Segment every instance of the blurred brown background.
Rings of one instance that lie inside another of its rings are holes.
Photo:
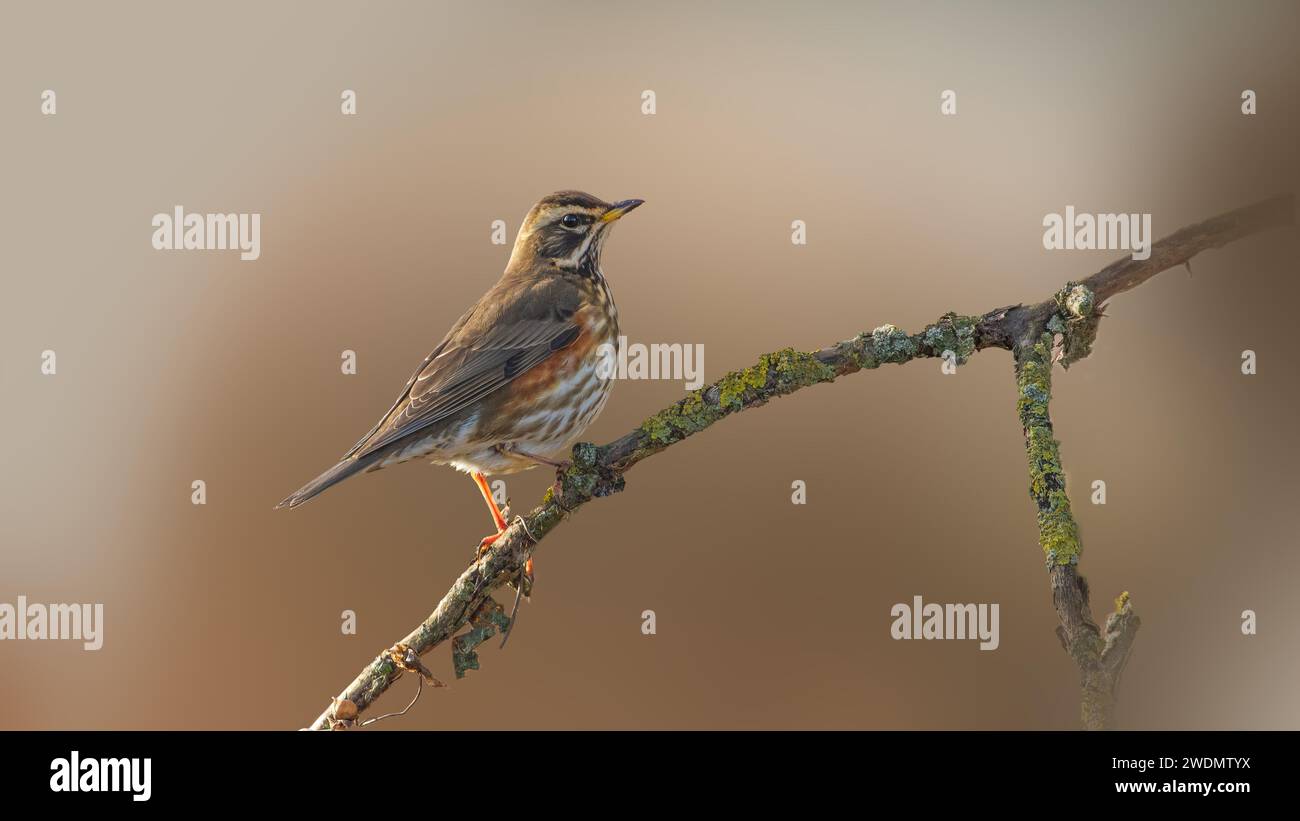
[[[488,242],[492,219],[514,230],[533,200],[560,187],[648,200],[607,245],[605,265],[632,341],[704,343],[707,380],[785,345],[814,349],[890,321],[913,331],[950,309],[971,313],[1045,295],[1117,257],[1115,252],[1045,252],[1040,221],[1048,211],[1152,212],[1156,236],[1300,184],[1299,11],[1293,3],[1089,5],[546,4],[7,5],[0,31],[2,231],[0,599],[105,603],[105,648],[90,654],[73,642],[0,642],[0,728],[296,728],[310,721],[364,664],[428,614],[490,524],[472,483],[452,470],[413,463],[351,480],[293,514],[271,506],[339,457],[378,417],[444,330],[497,278],[510,249]],[[538,588],[505,652],[485,646],[482,671],[454,682],[446,647],[425,659],[451,689],[428,692],[397,728],[1075,728],[1078,674],[1059,646],[1030,503],[1009,356],[989,350],[951,377],[932,361],[856,375],[733,419],[635,469],[624,494],[589,505],[538,549]],[[1128,589],[1144,622],[1121,690],[1120,723],[1130,728],[1300,728],[1295,457],[1297,233],[1288,230],[1213,251],[1113,302],[1093,357],[1057,377],[1055,418],[1086,547],[1083,563],[1099,614]],[[150,217],[180,204],[190,211],[261,212],[263,256],[152,250]],[[999,602],[1002,645],[890,640],[890,607],[919,593],[929,602]],[[622,382],[588,439],[607,442],[682,394],[680,383]],[[532,506],[551,477],[538,470],[508,480],[516,507]],[[408,677],[378,705],[399,710],[414,690]],[[957,90],[958,116],[939,116],[939,93]],[[340,116],[341,90],[357,90],[359,115]],[[1108,481],[1108,505],[1088,504],[1091,480]],[[1259,636],[1240,635],[1240,612],[1259,613]],[[341,610],[358,612],[359,635],[340,635]],[[791,220],[808,222],[808,246],[790,245]],[[1258,352],[1259,375],[1239,374],[1244,348]],[[339,373],[342,350],[358,351],[359,374]],[[44,88],[58,92],[57,116],[39,114]],[[57,350],[58,376],[38,372],[45,348]],[[1244,88],[1258,92],[1259,114],[1239,113]],[[190,505],[192,480],[207,481],[208,505]],[[790,504],[792,480],[808,482],[808,505]],[[640,634],[642,610],[657,611],[658,635]],[[642,90],[657,92],[658,114],[640,114]]]

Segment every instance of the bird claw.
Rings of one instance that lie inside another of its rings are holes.
[[[504,529],[495,534],[484,537],[481,541],[477,549],[476,560],[481,559],[495,542],[505,533]]]

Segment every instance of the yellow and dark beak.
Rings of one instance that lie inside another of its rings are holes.
[[[643,204],[644,200],[638,199],[628,199],[613,204],[600,218],[601,223],[608,223],[616,220]]]

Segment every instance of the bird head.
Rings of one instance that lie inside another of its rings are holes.
[[[574,191],[560,191],[545,197],[533,206],[524,220],[516,239],[508,270],[527,270],[541,264],[590,274],[599,270],[599,257],[603,243],[614,222],[643,203],[641,199],[630,199],[609,203],[584,192]]]

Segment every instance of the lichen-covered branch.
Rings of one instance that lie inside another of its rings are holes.
[[[1024,432],[1028,460],[1030,494],[1036,506],[1040,541],[1049,567],[1057,565],[1077,565],[1081,551],[1077,525],[1072,515],[1058,443],[1054,436],[1049,411],[1053,357],[1053,337],[1045,332],[1036,340],[1027,340],[1014,351],[1018,388],[1017,410]]]
[[[1107,638],[1103,638],[1091,615],[1088,586],[1076,570],[1082,550],[1078,527],[1071,510],[1059,446],[1050,418],[1051,372],[1054,360],[1069,360],[1071,344],[1089,350],[1096,327],[1095,302],[1086,286],[1068,285],[1056,301],[1062,310],[1051,316],[1036,339],[1031,331],[1013,350],[1018,389],[1017,409],[1024,433],[1029,473],[1029,491],[1036,508],[1039,539],[1051,577],[1054,605],[1061,623],[1057,630],[1062,645],[1080,670],[1082,695],[1081,720],[1086,729],[1102,729],[1112,726],[1116,688],[1140,621],[1133,612],[1126,593],[1122,594],[1107,625]],[[1070,325],[1082,326],[1071,341]]]
[[[505,585],[527,585],[522,569],[538,543],[584,503],[623,490],[624,475],[633,465],[736,413],[765,404],[773,399],[862,370],[919,358],[950,356],[957,365],[979,350],[996,346],[1013,352],[1019,391],[1017,406],[1025,434],[1030,476],[1030,495],[1036,505],[1041,544],[1047,558],[1062,643],[1081,669],[1084,725],[1090,728],[1111,726],[1115,692],[1139,623],[1125,594],[1121,595],[1103,633],[1091,619],[1086,581],[1076,572],[1082,545],[1066,492],[1059,448],[1050,421],[1051,369],[1056,361],[1066,366],[1088,356],[1107,300],[1168,268],[1186,263],[1196,253],[1269,228],[1293,223],[1295,197],[1286,194],[1183,229],[1153,245],[1149,260],[1120,260],[1080,283],[1070,283],[1040,303],[1005,306],[976,317],[950,313],[913,335],[888,324],[819,351],[801,352],[789,348],[762,356],[752,367],[730,373],[662,410],[619,439],[602,446],[582,442],[537,507],[514,520],[502,536],[458,577],[433,612],[401,641],[375,658],[310,726],[315,730],[348,727],[406,671],[430,678],[418,658],[452,638],[456,677],[478,667],[477,646],[506,628],[508,619],[492,592]]]

